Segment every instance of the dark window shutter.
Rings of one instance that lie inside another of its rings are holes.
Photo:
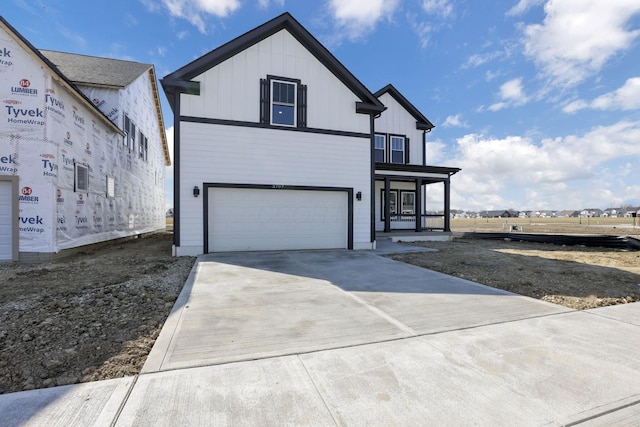
[[[297,124],[298,127],[307,127],[307,86],[300,84],[298,87]]]
[[[410,162],[410,154],[409,150],[410,144],[410,140],[409,138],[405,138],[405,164],[409,164]]]
[[[267,79],[260,79],[260,123],[265,124],[270,124],[270,110],[269,87],[269,83]]]

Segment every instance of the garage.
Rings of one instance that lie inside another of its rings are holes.
[[[17,197],[14,196],[14,184],[13,180],[4,180],[0,179],[0,260],[4,261],[9,260],[14,260],[17,255],[17,234],[15,230],[15,225],[17,220],[16,215],[17,208],[13,205],[17,202]]]
[[[332,189],[309,187],[272,186],[268,187],[225,187],[212,185],[206,185],[205,240],[206,252],[318,249],[350,248],[352,244],[352,192],[348,189]]]

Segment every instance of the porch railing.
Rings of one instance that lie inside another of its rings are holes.
[[[445,216],[442,214],[422,214],[421,223],[422,231],[445,231]],[[412,214],[397,214],[389,216],[392,223],[396,223],[400,222],[403,223],[403,229],[415,229],[416,216]],[[415,225],[412,228],[408,227],[409,224]]]

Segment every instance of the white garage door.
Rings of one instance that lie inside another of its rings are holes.
[[[210,252],[223,251],[317,249],[348,248],[348,194],[342,191],[280,190],[263,189],[209,188],[208,224],[208,246]]]
[[[12,233],[13,226],[12,222],[13,218],[13,209],[12,204],[13,200],[12,193],[12,183],[9,181],[0,181],[0,260],[12,260],[13,239],[15,238]]]

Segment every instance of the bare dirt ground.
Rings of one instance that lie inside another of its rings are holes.
[[[559,246],[548,244],[498,240],[454,239],[454,242],[426,242],[413,244],[437,249],[439,252],[401,254],[393,255],[393,259],[501,289],[579,310],[640,301],[640,251],[574,246]]]
[[[39,264],[0,263],[0,393],[4,393],[134,375],[140,371],[194,263],[194,258],[171,256],[171,234],[163,233],[144,238],[112,243],[51,262]],[[640,300],[640,252],[596,248],[568,247],[516,242],[456,239],[452,242],[424,242],[425,246],[435,248],[440,252],[394,255],[395,259],[481,283],[578,309],[633,302]]]
[[[136,239],[111,243],[99,248],[89,248],[82,252],[50,262],[37,264],[0,263],[0,393],[4,393],[134,375],[139,372],[189,273],[195,259],[187,257],[171,257],[172,234],[162,233]]]

